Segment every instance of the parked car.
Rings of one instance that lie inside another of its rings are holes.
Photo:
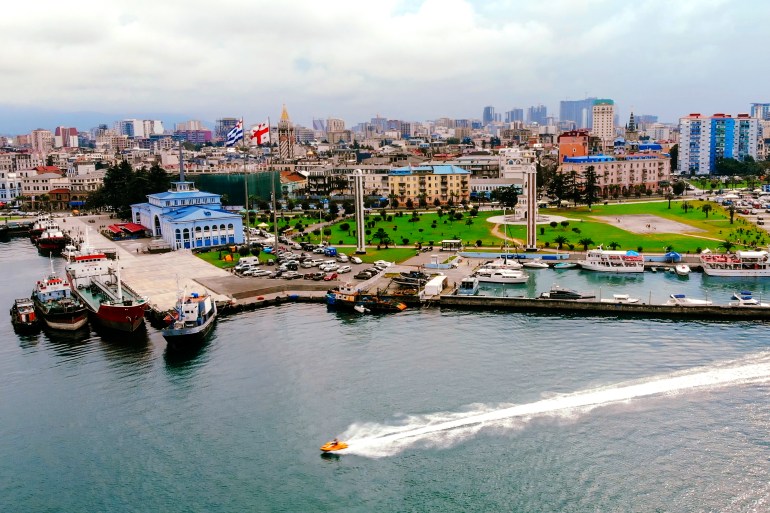
[[[284,273],[282,277],[284,279],[288,280],[297,279],[301,279],[303,276],[299,273],[295,271],[289,271],[285,273]]]
[[[313,248],[313,253],[318,254],[323,254],[324,252],[324,248],[315,248],[314,250]]]
[[[354,275],[354,278],[357,279],[366,280],[370,279],[373,275],[370,273],[366,271],[361,271]]]
[[[319,281],[324,279],[325,275],[325,273],[321,272],[315,272],[317,273],[313,273],[313,280],[315,281]]]
[[[337,261],[342,263],[346,263],[350,260],[349,259],[346,254],[338,254],[337,259]]]
[[[301,263],[301,267],[304,268],[312,268],[313,266],[313,265],[312,261],[308,260],[306,260]]]
[[[337,271],[339,274],[351,272],[352,270],[352,268],[348,265],[344,265],[346,266],[341,266]]]
[[[382,267],[386,268],[391,266],[392,264],[392,262],[390,262],[382,260],[378,260],[374,262],[374,265],[377,267]]]
[[[269,276],[272,272],[264,269],[260,269],[258,270],[257,270],[252,273],[252,277],[262,277]]]
[[[325,281],[330,281],[334,280],[338,278],[338,273],[334,272],[329,272],[331,273],[326,274],[323,279]]]
[[[314,276],[315,273],[310,272],[312,273],[307,273],[303,275],[303,279],[306,280],[312,280]]]
[[[326,272],[337,271],[339,268],[338,264],[334,263],[330,264],[328,264],[320,266],[319,269],[322,271]]]
[[[363,263],[361,259],[360,258],[355,256],[351,256],[350,259],[351,262],[355,264],[359,264]]]

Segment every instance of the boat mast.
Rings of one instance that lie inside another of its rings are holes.
[[[117,297],[119,302],[122,303],[123,301],[123,296],[122,283],[120,277],[120,267],[119,256],[116,256],[117,278]]]

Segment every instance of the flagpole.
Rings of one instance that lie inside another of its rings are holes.
[[[274,249],[277,250],[278,244],[277,209],[276,195],[275,188],[275,177],[271,176],[272,205],[273,209],[274,229]],[[269,141],[270,157],[272,161],[272,149],[271,142],[272,144],[271,125],[270,118],[268,115],[268,137]],[[279,175],[280,177],[280,170]]]
[[[251,248],[250,243],[250,215],[249,210],[248,187],[248,183],[246,169],[246,165],[247,153],[242,152],[243,162],[244,184],[245,203],[246,219],[246,242],[248,247]],[[244,130],[242,141],[244,148],[248,149],[245,144],[245,132]],[[242,129],[245,129],[244,119],[242,117],[241,122]]]

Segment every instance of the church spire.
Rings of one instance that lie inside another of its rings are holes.
[[[285,104],[284,104],[282,109],[282,113],[280,119],[282,121],[288,122],[290,120],[289,117]]]

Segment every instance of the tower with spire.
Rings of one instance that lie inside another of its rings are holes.
[[[636,142],[639,140],[639,136],[633,112],[631,112],[629,121],[625,129],[625,140],[631,142]]]
[[[278,146],[279,158],[283,161],[288,161],[294,159],[294,148],[296,139],[295,130],[291,122],[285,105],[283,105],[282,113],[277,127],[278,139]]]

